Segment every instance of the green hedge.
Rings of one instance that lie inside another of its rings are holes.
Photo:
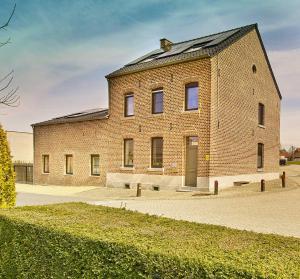
[[[287,161],[287,165],[300,165],[300,161]]]
[[[299,278],[300,254],[300,239],[262,234],[231,229],[219,226],[199,224],[146,215],[129,211],[98,206],[93,206],[80,203],[72,203],[49,206],[28,207],[0,210],[0,278],[289,278]]]

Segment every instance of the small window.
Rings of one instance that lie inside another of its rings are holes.
[[[163,113],[163,91],[162,89],[158,89],[152,92],[152,113],[155,114]]]
[[[151,168],[162,168],[163,166],[163,138],[161,137],[154,137],[156,138],[152,138],[151,147]]]
[[[129,117],[134,115],[134,96],[133,94],[129,94],[125,96],[125,109],[124,113],[125,117]]]
[[[255,74],[257,71],[256,65],[254,63],[252,66],[252,72]]]
[[[133,139],[124,139],[124,167],[133,167]]]
[[[264,127],[265,123],[265,106],[261,103],[259,103],[258,114],[258,123],[259,125],[263,125]]]
[[[257,162],[257,167],[258,169],[262,169],[264,166],[264,144],[260,143],[258,143]]]
[[[43,160],[43,173],[49,173],[49,155],[44,155],[42,156]]]
[[[100,174],[100,156],[96,154],[92,154],[94,155],[91,155],[91,175],[95,176],[99,176]]]
[[[66,155],[66,174],[71,174],[69,175],[73,174],[73,155]]]
[[[185,109],[186,111],[191,110],[197,110],[198,108],[198,84],[197,82],[193,82],[193,83],[186,84],[185,89]]]

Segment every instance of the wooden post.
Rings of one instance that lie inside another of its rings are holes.
[[[282,181],[282,188],[285,188],[286,186],[286,175],[285,171],[284,171],[281,177]]]
[[[218,182],[217,179],[214,183],[214,195],[218,195]]]
[[[264,192],[265,190],[265,181],[263,178],[261,181],[261,192]]]
[[[136,196],[139,197],[141,197],[141,183],[137,183],[137,192]]]

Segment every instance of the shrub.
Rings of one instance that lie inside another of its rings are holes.
[[[0,208],[13,207],[15,204],[16,199],[15,182],[15,177],[9,148],[6,133],[0,125]]]
[[[4,210],[0,210],[0,278],[191,278],[284,278],[288,279],[299,278],[299,249],[300,241],[296,238],[262,234],[226,228],[218,226],[199,224],[183,221],[177,221],[166,218],[152,216],[120,209],[116,209],[77,203],[34,207],[27,207]]]

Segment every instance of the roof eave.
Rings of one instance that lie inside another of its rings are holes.
[[[108,112],[105,116],[101,116],[89,119],[69,119],[66,121],[60,121],[62,122],[57,121],[53,121],[49,120],[32,124],[31,125],[32,128],[40,126],[58,125],[60,124],[73,123],[77,123],[81,122],[90,121],[104,120],[109,118],[109,114]]]
[[[152,65],[146,66],[145,68],[133,70],[130,70],[126,72],[120,73],[112,73],[105,76],[106,79],[114,78],[115,77],[124,76],[130,74],[146,71],[152,69],[164,67],[176,64],[184,63],[192,61],[212,57],[208,54],[203,54],[198,56],[175,61],[166,62],[162,64]]]
[[[276,88],[277,92],[279,96],[280,100],[282,100],[282,96],[277,82],[271,66],[266,50],[263,43],[262,38],[258,29],[257,25],[256,24],[255,29],[256,30],[261,46],[264,53],[265,58],[269,68],[272,78]]]

